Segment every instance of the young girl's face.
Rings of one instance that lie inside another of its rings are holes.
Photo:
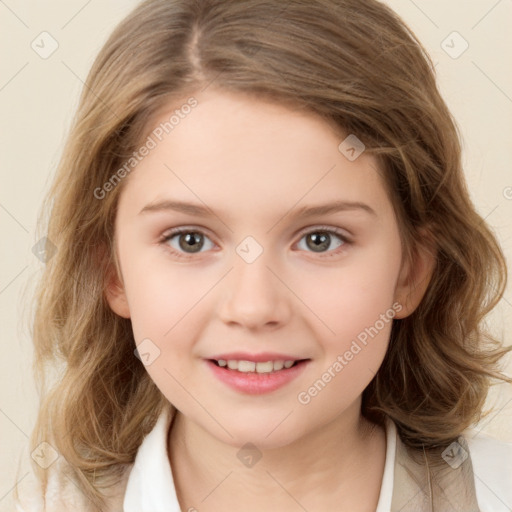
[[[220,440],[239,446],[249,440],[260,447],[278,447],[320,430],[328,424],[359,416],[362,392],[377,372],[387,349],[392,320],[406,315],[406,268],[401,266],[401,246],[396,219],[373,157],[364,152],[352,162],[355,152],[338,147],[347,135],[341,137],[321,118],[248,97],[209,90],[195,97],[199,103],[163,137],[161,127],[181,105],[173,104],[152,121],[153,138],[157,143],[125,180],[115,223],[116,242],[123,282],[109,288],[108,301],[115,312],[131,319],[135,340],[148,373],[165,396],[186,418]],[[238,369],[268,370],[270,360],[273,373],[260,375],[219,367],[213,360],[246,361]],[[286,360],[302,362],[289,369],[278,370]],[[305,214],[310,207],[325,207],[325,212]],[[172,232],[177,228],[184,229],[181,235]],[[335,202],[342,207],[326,209]]]

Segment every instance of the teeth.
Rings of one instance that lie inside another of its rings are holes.
[[[267,362],[259,362],[255,365],[257,374],[258,373],[269,373],[273,371],[273,364],[272,360]]]
[[[245,373],[249,372],[262,373],[269,373],[273,371],[278,371],[284,368],[289,369],[295,362],[295,360],[258,362],[259,363],[243,360],[218,360],[217,362],[219,366],[228,368],[231,370],[236,370]]]
[[[243,360],[238,362],[238,371],[241,372],[254,372],[256,368],[256,364],[255,362],[245,361]]]

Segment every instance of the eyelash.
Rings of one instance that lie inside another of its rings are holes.
[[[300,234],[299,242],[305,236],[315,233],[325,233],[337,236],[344,243],[339,247],[326,253],[316,253],[319,254],[326,254],[320,257],[329,258],[337,255],[345,250],[347,245],[351,245],[353,242],[338,229],[325,226],[316,226],[315,228],[301,233]],[[165,247],[175,256],[185,259],[190,259],[199,253],[184,255],[187,253],[180,252],[170,247],[170,246],[166,243],[177,235],[191,233],[200,234],[210,238],[200,229],[184,227],[180,227],[172,230],[161,237],[158,243]]]

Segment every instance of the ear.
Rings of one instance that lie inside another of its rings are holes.
[[[118,276],[118,270],[110,265],[107,274],[105,290],[104,291],[106,299],[110,307],[115,313],[124,318],[130,318],[130,312],[125,289],[124,285]]]
[[[420,230],[420,237],[422,242],[417,244],[414,251],[410,262],[405,258],[396,284],[394,300],[402,305],[402,309],[395,315],[395,318],[404,318],[413,313],[420,303],[424,296],[433,274],[435,268],[437,253],[429,232],[425,230]]]

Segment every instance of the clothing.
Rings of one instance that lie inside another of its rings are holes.
[[[456,455],[460,458],[444,465],[441,473],[429,475],[422,464],[416,465],[407,455],[405,447],[398,436],[395,424],[388,418],[386,422],[386,458],[377,512],[431,512],[510,512],[512,508],[512,443],[507,443],[468,429],[459,439],[459,452],[451,450],[445,457]],[[180,512],[167,453],[167,434],[171,419],[168,408],[162,412],[152,431],[146,436],[138,450],[135,461],[119,486],[119,492],[109,505],[109,512]],[[45,510],[52,512],[88,510],[86,503],[82,503],[76,489],[67,496],[53,482],[50,493],[55,504]],[[23,505],[17,504],[17,512],[40,512],[44,511],[41,498],[27,495]],[[435,497],[433,510],[429,504],[429,487]],[[201,510],[201,504],[196,504],[196,509]],[[424,486],[425,492],[417,485]]]

